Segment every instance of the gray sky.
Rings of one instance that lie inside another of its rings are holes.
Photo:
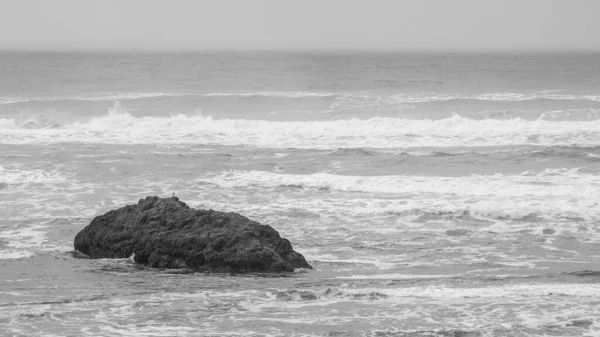
[[[296,49],[392,49],[479,50],[502,49],[543,49],[600,50],[600,0],[294,0],[71,0],[0,0],[0,49],[156,49],[161,50],[180,49],[245,48]]]

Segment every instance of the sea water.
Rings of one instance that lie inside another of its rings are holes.
[[[600,54],[570,53],[503,53],[263,52],[221,51],[186,53],[39,53],[5,52],[0,54],[0,334],[9,336],[600,336]],[[286,274],[208,274],[177,270],[157,270],[137,265],[130,259],[86,259],[73,250],[73,237],[96,216],[151,195],[166,197],[174,194],[192,207],[237,212],[279,230],[315,269]]]

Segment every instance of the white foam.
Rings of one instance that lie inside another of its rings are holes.
[[[0,104],[10,104],[17,103],[28,102],[29,100],[28,98],[20,97],[0,97]]]
[[[261,186],[265,187],[288,186],[293,185],[319,189],[324,188],[343,191],[405,194],[431,194],[455,196],[503,196],[507,197],[526,196],[575,196],[589,198],[593,200],[600,198],[600,177],[595,175],[578,173],[577,169],[560,171],[550,169],[537,174],[527,173],[516,175],[505,175],[501,174],[487,175],[476,175],[456,177],[399,175],[375,176],[353,176],[319,173],[304,175],[286,174],[263,171],[226,171],[197,180],[203,182],[210,183],[229,188],[238,187]]]
[[[387,295],[394,298],[412,297],[421,298],[446,299],[467,298],[471,299],[484,298],[534,298],[538,299],[548,296],[564,296],[588,298],[596,298],[600,297],[600,285],[594,284],[563,284],[522,284],[469,288],[459,288],[444,286],[435,286],[396,288],[392,289],[386,288],[369,288],[353,289],[347,288],[339,289],[345,293],[356,295],[364,294],[379,293]]]
[[[526,172],[518,175],[479,175],[455,177],[390,175],[386,176],[348,176],[322,173],[303,175],[286,174],[260,171],[226,171],[204,176],[196,181],[227,188],[246,188],[269,189],[281,186],[301,186],[308,190],[325,188],[331,191],[373,193],[378,195],[345,197],[341,203],[335,195],[323,195],[318,197],[300,198],[296,196],[280,196],[276,208],[278,212],[296,208],[309,209],[317,213],[328,212],[355,217],[379,215],[392,215],[415,217],[425,214],[442,214],[458,216],[468,214],[472,217],[499,219],[526,219],[530,217],[544,219],[567,219],[579,217],[589,221],[600,219],[600,208],[597,203],[600,198],[600,176],[579,173],[576,169],[560,170],[549,169],[539,173]],[[270,204],[264,207],[256,205],[244,208],[244,212],[269,212],[274,206]],[[227,204],[222,205],[215,201],[208,204],[202,200],[201,205],[227,210]]]
[[[446,278],[450,278],[457,277],[457,275],[432,275],[420,274],[422,275],[416,274],[406,274],[395,273],[391,274],[382,274],[360,275],[342,276],[332,277],[335,279],[355,279],[359,280],[364,279],[421,279],[431,279]]]
[[[600,95],[557,94],[552,91],[540,91],[542,92],[526,93],[498,92],[485,93],[470,95],[457,93],[443,94],[428,92],[413,94],[400,94],[389,97],[401,103],[417,103],[440,102],[460,100],[492,101],[495,102],[508,102],[529,101],[542,99],[549,100],[565,100],[596,101],[600,101]]]
[[[310,92],[298,91],[294,92],[278,91],[264,91],[262,92],[254,92],[220,93],[210,93],[200,94],[198,95],[209,97],[221,96],[224,97],[236,96],[239,97],[251,97],[253,96],[264,97],[295,98],[316,97],[318,98],[323,97],[334,97],[338,94],[330,93],[322,93]]]
[[[179,325],[177,326],[170,326],[165,324],[157,325],[159,324],[149,326],[131,323],[133,324],[106,325],[99,325],[93,330],[98,330],[113,336],[154,336],[158,337],[161,336],[197,336],[198,329]]]
[[[0,130],[5,129],[12,129],[17,128],[16,122],[14,119],[10,118],[0,118]]]
[[[458,116],[440,120],[413,120],[390,118],[373,118],[366,120],[355,119],[331,121],[279,122],[257,120],[234,120],[228,119],[214,120],[210,117],[189,117],[180,115],[167,118],[149,117],[136,118],[128,114],[113,110],[109,115],[93,119],[88,123],[71,125],[70,129],[85,131],[104,132],[99,138],[106,140],[148,143],[163,142],[209,142],[230,145],[247,144],[266,147],[333,148],[342,147],[378,147],[382,148],[407,146],[484,145],[542,143],[557,144],[590,143],[596,144],[600,139],[600,121],[584,122],[572,122],[526,121],[518,118],[511,120],[474,120]],[[528,140],[533,136],[543,138],[538,141]]]
[[[353,264],[368,265],[372,265],[376,267],[381,270],[391,269],[397,266],[393,263],[381,261],[380,259],[371,259],[367,258],[361,259],[338,259],[333,256],[329,256],[332,258],[323,258],[323,256],[311,255],[311,260],[326,263],[334,263]]]
[[[450,118],[436,120],[424,119],[420,120],[396,118],[349,119],[324,121],[278,121],[231,119],[215,119],[211,117],[178,115],[169,117],[133,117],[119,104],[106,115],[93,118],[87,122],[70,124],[57,128],[20,129],[14,120],[4,119],[0,121],[0,141],[7,143],[49,143],[78,141],[98,143],[153,144],[198,144],[249,145],[271,148],[307,148],[326,149],[359,147],[382,148],[512,145],[526,144],[547,145],[586,145],[593,146],[600,143],[600,120],[584,121],[557,121],[540,120],[530,121],[517,118],[506,120],[487,119],[476,120],[456,115]]]
[[[20,249],[40,248],[47,242],[44,230],[46,226],[40,225],[35,226],[18,228],[10,230],[7,230],[0,232],[0,236],[4,240],[8,240],[5,246],[13,248]]]
[[[0,294],[15,296],[25,296],[25,294],[23,293],[11,291],[12,292],[4,292],[0,291]]]
[[[0,259],[20,259],[32,257],[36,254],[30,251],[16,250],[0,250]]]
[[[57,171],[31,170],[23,170],[7,169],[0,165],[0,182],[4,182],[10,185],[15,184],[26,184],[35,183],[48,184],[64,182],[68,179],[64,174]]]
[[[566,110],[558,110],[548,111],[541,114],[538,119],[540,120],[557,121],[585,121],[598,120],[600,117],[600,109],[568,109]]]

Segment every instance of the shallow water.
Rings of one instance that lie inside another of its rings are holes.
[[[0,58],[0,67],[6,75],[0,82],[0,333],[9,336],[591,336],[600,334],[600,228],[600,177],[600,117],[600,57],[592,54],[354,54],[232,53],[133,55],[101,54],[4,54]],[[192,207],[238,212],[277,229],[315,268],[288,274],[206,274],[180,270],[156,270],[134,264],[130,259],[90,260],[73,251],[73,237],[95,216],[150,195],[175,195]]]

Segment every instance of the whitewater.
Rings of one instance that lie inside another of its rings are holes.
[[[597,54],[373,53],[215,52],[178,54],[2,53],[0,60],[0,114],[0,336],[441,336],[597,336],[600,332],[599,286],[600,268],[600,60]],[[216,274],[154,269],[135,264],[132,259],[87,259],[73,249],[73,237],[96,216],[149,196],[176,196],[192,207],[236,212],[277,229],[314,268],[289,274]]]
[[[20,124],[13,118],[0,118],[1,140],[9,144],[41,144],[80,141],[113,144],[194,144],[249,145],[268,148],[287,147],[313,149],[331,149],[349,147],[387,148],[520,145],[567,146],[572,145],[593,146],[600,141],[600,118],[589,121],[549,121],[544,119],[526,120],[519,117],[505,120],[491,119],[477,120],[456,115],[448,118],[419,120],[402,118],[378,117],[366,119],[349,119],[302,121],[281,121],[234,119],[216,119],[211,116],[188,116],[181,114],[168,117],[134,117],[125,110],[122,103],[117,102],[108,114],[80,123],[73,123],[65,126],[34,116]]]

